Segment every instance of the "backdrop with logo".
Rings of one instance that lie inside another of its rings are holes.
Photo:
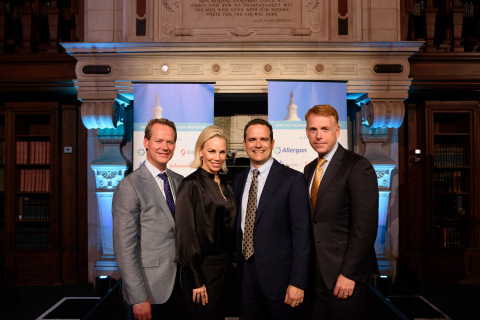
[[[201,130],[213,124],[214,116],[214,85],[205,83],[134,83],[134,119],[133,146],[134,150],[133,161],[134,169],[138,168],[146,159],[146,151],[143,144],[144,132],[147,122],[153,118],[166,118],[176,123],[177,133],[177,141],[174,155],[168,164],[168,168],[185,176],[196,170],[189,167],[190,163],[194,160],[194,147]]]
[[[338,142],[348,149],[347,109],[346,82],[272,81],[268,81],[268,118],[273,128],[275,144],[273,152],[273,157],[280,162],[296,170],[303,172],[304,166],[319,155],[312,149],[306,136],[306,122],[304,117],[306,112],[315,105],[322,104],[329,104],[335,108],[339,115],[339,122],[341,131]]]

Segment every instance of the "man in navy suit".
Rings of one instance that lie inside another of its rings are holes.
[[[312,201],[312,223],[315,246],[315,295],[313,307],[313,319],[365,319],[367,290],[374,273],[378,273],[378,269],[374,247],[377,232],[379,195],[376,174],[372,165],[366,158],[345,149],[337,142],[340,132],[337,112],[331,105],[316,105],[306,112],[305,118],[307,122],[306,133],[312,148],[318,153],[318,157],[305,167],[304,173],[307,180]]]
[[[237,250],[242,280],[242,298],[245,317],[253,320],[270,319],[298,319],[299,305],[304,301],[304,291],[307,286],[307,278],[311,240],[311,225],[309,213],[309,202],[307,185],[304,176],[299,172],[281,164],[271,157],[274,144],[272,127],[266,120],[254,119],[245,125],[243,146],[250,159],[250,168],[241,173],[234,179],[233,186],[238,209],[237,220]]]

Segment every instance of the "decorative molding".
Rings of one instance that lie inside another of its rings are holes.
[[[111,189],[115,188],[118,184],[124,177],[125,173],[128,169],[128,167],[118,168],[118,167],[99,165],[97,166],[92,164],[91,167],[94,172],[95,172],[96,186],[97,189]]]
[[[311,29],[307,28],[293,28],[291,32],[291,35],[294,36],[310,36],[312,33]]]
[[[402,125],[405,114],[405,107],[403,101],[370,100],[371,101],[363,105],[361,111],[363,120],[367,122],[370,128],[398,128]]]
[[[111,71],[111,67],[108,65],[87,65],[82,67],[82,72],[85,74],[109,74]]]
[[[81,115],[82,121],[84,125],[87,129],[98,129],[113,128],[117,127],[115,122],[114,124],[115,106],[114,100],[110,101],[83,101],[81,108]]]
[[[174,31],[175,36],[194,36],[194,32],[193,29],[189,28],[175,28]],[[168,26],[165,26],[161,29],[164,30],[168,30]]]
[[[379,189],[385,189],[390,190],[391,184],[391,174],[392,170],[396,168],[395,164],[374,164],[374,167],[376,172]]]
[[[255,30],[251,30],[242,26],[240,26],[240,27],[234,30],[229,30],[228,29],[227,34],[229,34],[240,37],[247,37],[255,34],[256,32]]]

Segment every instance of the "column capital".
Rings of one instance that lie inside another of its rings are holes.
[[[117,99],[106,100],[83,100],[81,107],[81,116],[84,126],[88,129],[115,129],[118,125],[123,123],[125,115],[125,110],[129,105]]]
[[[363,121],[368,123],[369,128],[398,128],[402,125],[405,114],[405,108],[403,100],[391,100],[371,99],[368,103],[363,105],[361,109],[362,119]]]

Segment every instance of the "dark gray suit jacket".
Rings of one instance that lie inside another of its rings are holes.
[[[124,178],[119,184],[114,192],[112,205],[114,254],[121,275],[123,295],[128,304],[138,304],[149,299],[151,304],[161,304],[167,301],[171,294],[174,286],[177,269],[176,258],[176,250],[174,228],[174,221],[164,197],[157,183],[144,163],[142,166]],[[171,187],[176,191],[183,177],[168,169],[166,169],[172,183]]]
[[[374,272],[379,272],[374,247],[378,224],[378,206],[379,198],[377,178],[374,168],[366,158],[345,149],[339,145],[323,176],[317,195],[317,208],[312,213],[312,223],[315,246],[316,262],[320,269],[324,282],[329,289],[333,290],[339,273],[361,285],[369,283]],[[316,170],[317,158],[305,167],[304,173],[309,184]]]

